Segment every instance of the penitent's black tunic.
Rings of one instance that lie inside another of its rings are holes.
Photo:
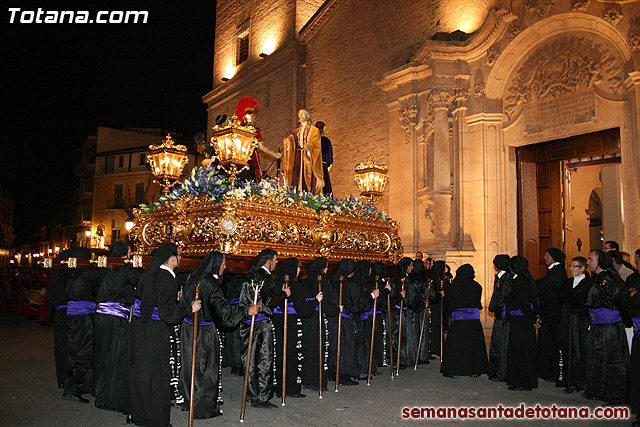
[[[539,303],[539,310],[541,322],[541,326],[538,332],[538,374],[540,378],[552,380],[557,379],[559,375],[560,350],[559,345],[559,338],[561,333],[560,322],[560,309],[558,303],[558,294],[562,285],[567,278],[566,270],[564,264],[557,264],[546,272],[544,277],[536,281]]]
[[[591,325],[591,320],[586,305],[588,293],[593,282],[590,276],[586,276],[573,288],[574,277],[567,279],[562,286],[558,299],[561,310],[561,325],[560,346],[562,357],[562,366],[559,380],[565,387],[584,390],[586,386],[587,360],[587,344],[588,336]]]
[[[415,288],[409,278],[405,278],[405,289],[406,295],[404,299],[402,314],[402,332],[400,353],[398,353],[398,347],[400,320],[400,304],[402,300],[401,292],[402,290],[402,281],[400,277],[396,276],[391,280],[392,291],[390,295],[391,301],[391,322],[393,358],[395,367],[397,367],[398,361],[398,354],[400,354],[400,367],[414,366],[417,349],[419,330],[416,333],[416,313],[409,307],[416,307],[419,302]]]
[[[292,289],[292,299],[302,321],[302,330],[303,340],[302,345],[304,362],[302,369],[302,384],[318,389],[319,379],[319,367],[320,361],[319,346],[320,322],[317,309],[319,304],[315,297],[318,293],[317,272],[312,272],[307,278],[303,279],[299,288]],[[328,341],[326,325],[326,318],[337,317],[340,308],[331,302],[332,289],[328,280],[324,277],[321,282],[321,288],[323,293],[322,310],[322,342],[324,347],[322,351],[323,365],[323,389],[327,389],[327,378],[326,371],[328,355]]]
[[[507,385],[527,389],[538,388],[536,340],[535,329],[536,315],[529,305],[534,303],[533,285],[521,275],[517,275],[513,280],[511,290],[507,298],[507,311],[511,312],[507,356],[507,365],[505,378]],[[512,315],[515,310],[521,310],[524,315]]]
[[[94,358],[94,390],[96,398],[95,405],[99,408],[129,412],[128,403],[128,398],[123,391],[126,387],[126,377],[127,373],[126,356],[130,331],[128,315],[124,317],[100,313],[96,313],[95,317]],[[133,292],[142,272],[126,265],[114,270],[108,270],[101,283],[96,299],[97,303],[115,302],[131,308],[133,302]]]
[[[131,324],[131,335],[129,343],[128,368],[130,383],[131,414],[136,425],[154,427],[167,426],[170,422],[170,413],[172,392],[170,387],[171,369],[169,364],[170,354],[170,344],[169,340],[170,330],[176,324],[183,320],[184,316],[191,313],[191,307],[187,307],[177,302],[178,283],[168,270],[161,269],[157,272],[155,284],[149,283],[154,289],[150,294],[148,303],[156,306],[160,320],[154,320],[150,318],[150,313],[142,313],[142,317],[133,316]],[[145,291],[142,279],[135,292],[135,297],[141,300],[144,308],[145,301],[141,299]]]
[[[466,376],[482,374],[488,372],[488,362],[486,348],[482,326],[479,319],[457,320],[452,320],[443,347],[443,353],[441,369],[442,374],[454,376]],[[444,299],[447,309],[452,313],[456,310],[465,308],[482,309],[481,299],[482,291],[481,285],[471,279],[461,279],[457,277],[447,288]]]
[[[47,302],[49,313],[49,321],[53,320],[54,340],[54,357],[56,369],[57,384],[64,384],[67,378],[68,360],[67,322],[66,307],[65,288],[72,271],[66,268],[64,270],[60,269],[56,269],[52,271],[47,289]],[[58,259],[68,259],[67,255]]]
[[[637,419],[640,419],[640,291],[640,274],[635,273],[628,277],[626,282],[627,286],[623,291],[620,300],[623,305],[628,309],[628,312],[633,321],[634,334],[632,344],[632,350],[630,362],[629,381],[630,385],[629,400],[631,411],[636,414]],[[632,297],[631,293],[634,290],[636,291]]]
[[[220,405],[222,401],[219,393],[220,389],[220,339],[218,334],[217,327],[231,328],[239,325],[241,321],[247,314],[247,309],[236,305],[228,305],[220,285],[220,279],[208,274],[201,281],[199,298],[202,302],[201,310],[197,313],[199,323],[197,341],[195,383],[194,381],[194,419],[201,419],[211,418],[221,414]],[[181,330],[181,352],[182,358],[180,378],[180,392],[185,398],[184,407],[189,408],[193,334],[194,327],[192,313],[189,317],[190,322],[183,322]],[[186,286],[183,292],[183,301],[186,306],[190,306],[195,298],[195,289],[191,286]],[[201,322],[213,323],[204,326]]]
[[[508,342],[509,332],[509,316],[506,310],[507,299],[511,286],[512,274],[506,271],[499,277],[495,275],[494,288],[491,300],[489,306],[489,311],[493,312],[495,316],[492,331],[489,356],[489,379],[496,381],[505,381],[507,361]]]
[[[606,325],[592,324],[587,343],[587,396],[615,404],[626,403],[628,395],[629,354],[626,334],[623,323],[621,321]],[[594,277],[594,282],[589,291],[587,301],[587,308],[592,309],[606,308],[612,310],[618,310],[617,299],[621,291],[621,284],[606,271],[602,271]]]

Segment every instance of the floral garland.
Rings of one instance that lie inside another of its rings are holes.
[[[295,188],[280,187],[274,179],[264,179],[258,183],[253,181],[239,182],[235,188],[231,190],[229,178],[221,174],[213,167],[194,168],[189,176],[183,181],[175,185],[169,194],[160,196],[159,201],[151,204],[140,204],[140,210],[144,213],[149,213],[169,200],[177,200],[188,195],[209,197],[212,204],[220,203],[227,194],[237,199],[251,201],[269,205],[282,205],[286,207],[311,209],[317,212],[326,211],[346,216],[363,217],[389,221],[386,212],[378,210],[375,206],[353,196],[348,196],[342,199],[322,194],[315,195],[309,192],[298,192]]]

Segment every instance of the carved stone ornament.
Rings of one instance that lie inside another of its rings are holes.
[[[524,6],[526,13],[536,13],[543,17],[547,17],[550,12],[554,9],[555,0],[526,0]]]
[[[466,106],[469,95],[469,90],[465,88],[454,88],[453,95],[451,101],[453,110]]]
[[[585,12],[589,6],[590,0],[573,0],[572,3],[571,10],[575,12]]]
[[[522,31],[519,25],[514,25],[509,29],[507,33],[507,37],[511,40],[515,39],[521,32]]]
[[[426,208],[425,211],[425,215],[424,215],[427,220],[427,224],[426,224],[432,234],[435,234],[435,223],[432,214],[431,208]]]
[[[614,5],[607,5],[604,10],[602,16],[604,20],[608,22],[612,25],[615,26],[620,23],[623,18],[623,15],[620,9]]]
[[[488,49],[487,54],[486,65],[490,67],[494,65],[498,58],[500,54],[499,50],[496,46],[492,46],[492,47]]]
[[[479,82],[475,85],[473,97],[478,98],[485,96],[485,86],[483,82]]]
[[[570,36],[555,39],[539,47],[523,64],[517,72],[511,82],[504,97],[505,112],[510,119],[527,103],[552,98],[558,98],[569,93],[589,89],[596,85],[603,89],[608,89],[614,93],[623,81],[622,70],[617,59],[607,50],[592,40]]]
[[[428,101],[431,107],[436,108],[451,108],[452,93],[445,89],[436,89],[432,91],[428,98]]]
[[[640,49],[640,32],[636,30],[631,30],[629,31],[628,40],[630,49],[634,52],[638,52]]]
[[[405,143],[409,145],[410,139],[410,133],[411,127],[417,125],[417,116],[418,110],[417,105],[413,104],[408,106],[403,109],[400,115],[401,127],[403,131],[404,139]]]

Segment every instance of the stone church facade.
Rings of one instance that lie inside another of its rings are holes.
[[[523,254],[531,261],[534,273],[542,274],[541,259],[548,246],[557,246],[574,255],[588,253],[589,241],[575,247],[571,224],[572,204],[568,190],[572,173],[582,168],[614,164],[619,216],[614,237],[630,252],[640,247],[640,2],[571,0],[482,1],[460,0],[421,1],[395,0],[362,2],[351,0],[258,0],[245,3],[218,1],[212,91],[202,98],[208,107],[210,128],[218,114],[233,114],[236,100],[249,94],[260,102],[257,122],[267,145],[276,150],[296,124],[296,110],[307,107],[314,121],[323,120],[334,147],[333,187],[335,195],[358,194],[353,179],[354,166],[371,156],[390,167],[390,183],[382,206],[399,224],[406,254],[412,255],[417,249],[449,262],[453,270],[463,263],[472,263],[488,303],[493,279],[492,259],[497,253]],[[272,160],[264,159],[265,170]]]

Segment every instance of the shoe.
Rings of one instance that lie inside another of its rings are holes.
[[[127,415],[126,422],[128,424],[133,424],[134,422],[134,421],[131,415],[129,415],[131,414]]]
[[[510,386],[509,385],[508,390],[513,391],[524,391],[525,389],[520,387],[514,386]]]
[[[430,361],[431,360],[435,360],[437,358],[434,356],[429,356]]]
[[[296,393],[298,394],[288,395],[287,396],[287,397],[298,398],[305,398],[306,396],[307,395],[300,393]]]
[[[442,375],[447,378],[458,379],[459,377],[460,376],[445,374]]]
[[[502,380],[501,380],[497,377],[490,377],[488,378],[490,381],[497,382],[502,382]]]
[[[264,408],[273,409],[277,408],[277,406],[268,401],[265,401],[263,402],[252,404],[253,407]]]
[[[80,394],[64,393],[62,397],[67,400],[74,401],[80,403],[89,403],[89,400],[82,397]]]
[[[471,376],[472,378],[476,378],[480,376],[482,374],[472,374]]]
[[[585,391],[582,395],[584,398],[591,400],[598,400],[597,397],[595,397],[591,395]]]
[[[381,372],[376,372],[375,374],[376,376],[380,376],[384,374]]]
[[[329,381],[335,381],[336,377],[335,371],[329,370],[327,372],[327,377]]]
[[[358,385],[360,384],[356,381],[354,381],[348,377],[341,377],[340,380],[339,385],[349,386],[354,385]]]

